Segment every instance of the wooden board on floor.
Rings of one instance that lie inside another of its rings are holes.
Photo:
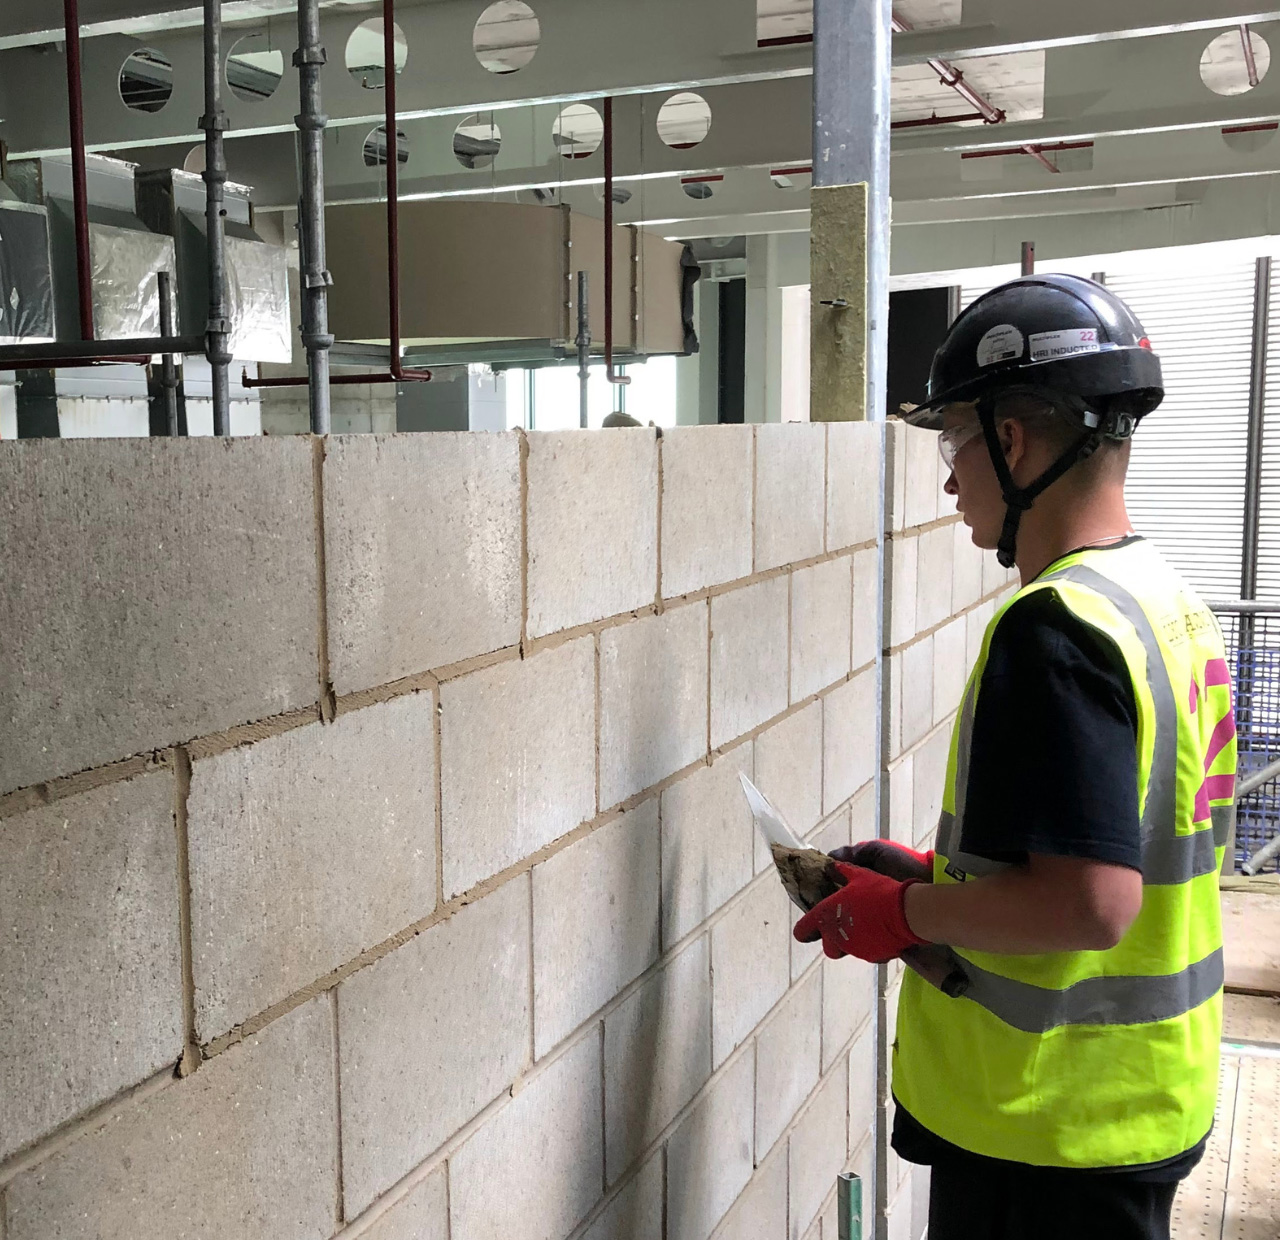
[[[1226,985],[1248,991],[1280,993],[1280,895],[1250,890],[1225,890],[1221,893]]]

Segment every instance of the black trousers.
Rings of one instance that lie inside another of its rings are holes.
[[[1122,1173],[1086,1173],[1034,1167],[982,1159],[949,1158],[933,1163],[930,1194],[928,1240],[1170,1240],[1170,1220],[1178,1182],[1153,1182]]]

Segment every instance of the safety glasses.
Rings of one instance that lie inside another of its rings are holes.
[[[939,452],[947,469],[953,472],[955,459],[961,449],[983,431],[980,424],[963,424],[945,429],[940,432],[938,440]]]

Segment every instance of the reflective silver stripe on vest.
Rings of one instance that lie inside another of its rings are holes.
[[[1176,974],[1151,976],[1102,976],[1085,979],[1065,989],[1054,990],[1010,979],[984,970],[965,957],[960,961],[971,982],[962,998],[976,1002],[1006,1024],[1027,1033],[1042,1034],[1059,1027],[1071,1025],[1138,1025],[1175,1018],[1191,1011],[1214,996],[1224,985],[1223,953],[1220,948]]]
[[[943,810],[940,817],[936,845],[937,851],[946,858],[950,866],[963,871],[965,875],[976,877],[987,876],[1008,868],[1006,864],[964,852],[961,848],[961,836],[968,781],[978,678],[971,678],[961,705],[954,794],[956,809],[955,815]]]
[[[1236,807],[1234,803],[1229,805],[1212,806],[1210,811],[1213,825],[1212,832],[1215,847],[1226,847],[1230,840],[1236,817]]]
[[[1044,582],[1068,578],[1106,597],[1133,626],[1144,647],[1147,658],[1147,677],[1156,713],[1156,733],[1146,802],[1141,820],[1143,882],[1148,885],[1175,885],[1217,870],[1213,832],[1205,830],[1183,835],[1177,833],[1178,716],[1168,669],[1149,618],[1132,595],[1110,579],[1086,565],[1074,565],[1039,579]]]

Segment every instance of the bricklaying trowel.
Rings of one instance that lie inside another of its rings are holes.
[[[756,824],[769,847],[780,878],[789,897],[802,911],[806,911],[844,885],[834,861],[824,853],[808,846],[800,840],[775,808],[744,773],[740,773],[741,783]],[[958,958],[944,945],[931,944],[909,948],[900,955],[904,963],[932,985],[951,997],[958,997],[968,988],[969,980]],[[884,872],[878,865],[867,867]]]

